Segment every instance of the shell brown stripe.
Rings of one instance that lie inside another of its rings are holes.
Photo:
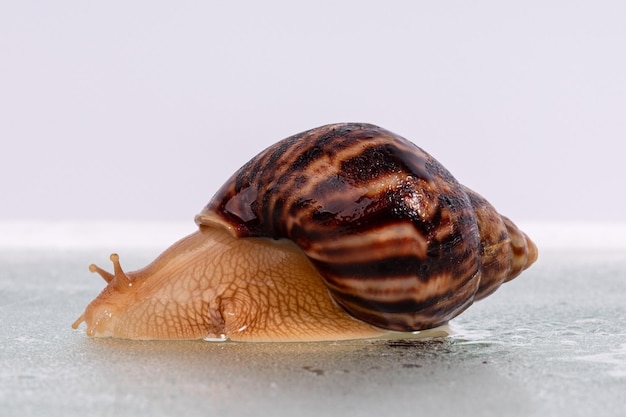
[[[468,279],[462,287],[453,292],[448,290],[436,296],[427,297],[422,301],[416,300],[410,297],[400,298],[392,302],[370,301],[368,305],[363,304],[362,299],[357,298],[338,296],[339,303],[342,307],[371,324],[380,327],[400,331],[410,331],[435,327],[446,323],[466,309],[473,303],[473,294],[477,291],[478,280]],[[441,277],[441,281],[446,281],[447,277]]]

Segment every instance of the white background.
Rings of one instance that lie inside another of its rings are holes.
[[[626,2],[616,1],[317,1],[308,3],[269,0],[260,2],[160,1],[5,1],[0,7],[0,220],[182,220],[190,222],[227,177],[251,157],[280,138],[323,124],[342,121],[372,122],[407,137],[439,159],[462,182],[484,195],[503,213],[518,221],[626,221],[624,142],[626,138]]]

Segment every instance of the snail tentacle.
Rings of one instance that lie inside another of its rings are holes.
[[[116,290],[122,292],[128,290],[133,284],[131,280],[124,272],[121,266],[119,259],[119,255],[115,253],[110,255],[110,259],[113,264],[114,268],[114,275],[92,263],[89,267],[90,272],[94,272],[99,274],[107,283],[111,283]]]
[[[115,276],[107,271],[101,268],[94,264],[90,264],[89,266],[89,270],[90,272],[99,274],[107,283],[109,283],[113,280]]]

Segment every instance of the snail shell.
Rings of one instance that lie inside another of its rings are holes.
[[[461,184],[434,158],[402,137],[374,125],[349,123],[324,126],[289,137],[266,149],[238,170],[220,189],[195,219],[200,231],[174,245],[146,269],[125,275],[114,255],[115,275],[91,265],[92,270],[100,273],[109,284],[73,326],[87,320],[89,335],[154,338],[226,337],[237,340],[312,340],[378,336],[388,330],[410,332],[443,325],[480,299],[494,292],[502,283],[513,278],[537,259],[537,247],[509,220],[501,215],[482,197]],[[173,307],[158,309],[156,305],[172,305],[167,294],[182,292],[174,289],[165,294],[152,292],[149,312],[132,313],[132,321],[143,320],[152,324],[141,326],[123,319],[126,310],[137,310],[132,304],[149,297],[136,295],[145,287],[159,287],[148,282],[162,282],[168,289],[180,285],[188,296],[177,296]],[[171,310],[192,311],[175,318]],[[216,250],[216,241],[233,248]],[[204,288],[194,300],[193,294],[198,286]]]

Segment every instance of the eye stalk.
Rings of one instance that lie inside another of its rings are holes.
[[[111,284],[114,289],[120,292],[126,292],[133,284],[131,280],[124,272],[119,261],[119,254],[114,253],[109,255],[114,267],[114,275],[94,264],[89,265],[90,272],[97,273],[109,284]]]

